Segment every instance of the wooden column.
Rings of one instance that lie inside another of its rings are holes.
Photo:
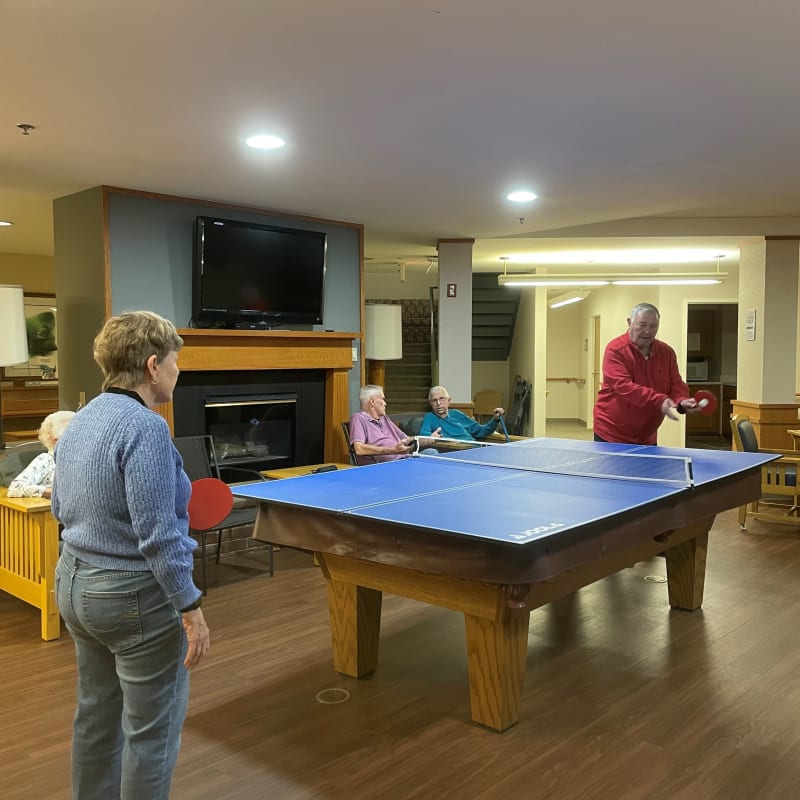
[[[798,417],[799,403],[775,404],[752,402],[734,399],[731,403],[732,414],[750,419],[755,431],[760,448],[793,450],[793,440],[787,430],[800,428],[800,421]]]

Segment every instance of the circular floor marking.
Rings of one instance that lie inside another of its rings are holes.
[[[667,578],[663,576],[657,575],[649,575],[644,577],[644,581],[648,582],[657,583],[663,583],[667,582]]]
[[[315,697],[318,703],[327,704],[336,704],[345,702],[350,699],[350,692],[344,689],[334,688],[327,689],[324,689],[317,693]]]

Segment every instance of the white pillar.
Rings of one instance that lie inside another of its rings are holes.
[[[800,239],[767,238],[762,241],[742,247],[740,253],[739,284],[739,333],[737,367],[737,399],[754,403],[773,404],[796,403],[798,364],[798,294],[800,263]]]
[[[446,387],[454,403],[472,402],[472,251],[474,240],[470,239],[455,240],[440,240],[438,244],[439,301],[438,348],[438,383]]]

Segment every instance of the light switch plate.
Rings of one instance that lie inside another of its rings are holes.
[[[352,361],[357,363],[358,359],[358,350],[356,346],[352,346]]]

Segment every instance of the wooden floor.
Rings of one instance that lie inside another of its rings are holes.
[[[469,723],[462,619],[457,614],[393,597],[385,597],[380,666],[374,678],[361,682],[335,675],[331,667],[324,582],[308,555],[285,549],[278,551],[275,578],[263,575],[263,553],[210,570],[211,588],[204,607],[213,634],[210,661],[193,673],[191,701],[173,786],[174,800],[235,800],[331,798],[396,800],[464,798],[704,800],[708,798],[784,799],[800,797],[800,637],[797,630],[800,593],[800,537],[756,521],[748,533],[739,532],[733,511],[719,517],[711,536],[705,606],[695,613],[669,611],[665,584],[647,578],[665,575],[663,558],[641,563],[532,614],[527,675],[519,725],[500,735]],[[40,642],[38,612],[5,595],[0,596],[0,792],[5,800],[68,799],[70,723],[73,709],[74,659],[70,640]],[[317,693],[332,688],[347,689],[350,699],[338,705],[317,702]]]

